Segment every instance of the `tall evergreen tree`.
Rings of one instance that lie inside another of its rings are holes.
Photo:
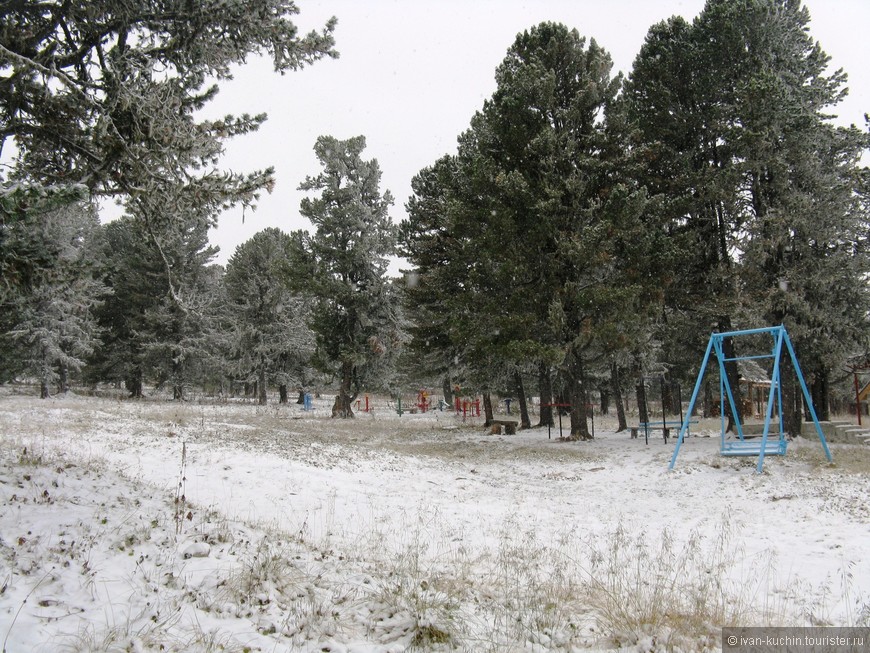
[[[98,330],[93,312],[106,290],[96,277],[96,258],[94,250],[94,235],[99,226],[94,207],[85,201],[46,210],[28,211],[10,224],[3,234],[4,272],[21,275],[4,297],[4,348],[10,355],[5,361],[5,375],[15,371],[16,360],[40,382],[40,397],[48,397],[52,386],[56,385],[61,392],[68,391],[70,374],[81,370],[97,342]],[[25,268],[16,264],[25,261]]]
[[[313,346],[313,335],[307,325],[310,301],[294,291],[293,279],[307,278],[302,232],[287,234],[275,228],[268,228],[258,233],[238,247],[228,263],[224,280],[228,302],[229,324],[235,334],[234,357],[239,361],[246,380],[257,382],[258,403],[267,404],[267,382],[277,382],[282,389],[281,397],[283,402],[287,401],[287,385],[291,378],[291,359],[303,364],[310,357]]]
[[[642,135],[638,145],[646,151],[650,166],[643,180],[657,201],[651,223],[672,238],[666,334],[691,334],[696,346],[667,344],[668,351],[698,351],[710,329],[731,330],[738,321],[747,326],[786,323],[820,396],[841,349],[837,342],[856,340],[865,329],[866,286],[862,283],[867,265],[862,246],[867,222],[855,201],[856,162],[867,142],[854,130],[834,129],[826,114],[843,96],[845,77],[842,71],[827,72],[828,58],[808,34],[809,14],[798,0],[710,0],[692,26],[677,18],[651,28],[626,89],[628,105]],[[733,362],[727,370],[733,387],[737,386],[737,369]],[[825,415],[827,401],[821,400],[816,408]]]
[[[411,318],[409,350],[413,352],[415,363],[422,373],[447,378],[461,375],[459,367],[460,345],[453,329],[453,311],[449,308],[454,297],[461,292],[467,267],[458,257],[457,240],[464,238],[452,228],[450,213],[451,205],[455,203],[457,171],[455,157],[445,156],[418,173],[411,181],[413,193],[406,204],[408,218],[399,225],[399,253],[414,266],[406,275],[403,297]]]
[[[573,406],[572,435],[588,438],[583,382],[587,379],[589,357],[613,346],[624,346],[616,328],[619,313],[631,310],[639,289],[631,278],[633,242],[641,242],[635,226],[645,198],[630,178],[619,171],[628,165],[615,102],[620,80],[610,76],[611,59],[593,40],[587,45],[577,32],[559,24],[544,23],[519,35],[496,73],[497,89],[462,136],[450,183],[439,183],[437,193],[446,188],[448,200],[432,211],[418,198],[427,215],[409,210],[411,226],[405,231],[416,240],[417,263],[430,268],[424,254],[447,244],[446,264],[437,266],[442,274],[452,268],[458,276],[457,289],[447,296],[450,334],[471,368],[494,377],[498,365],[538,363],[542,368],[540,387],[546,388],[549,367],[557,363]],[[439,212],[443,227],[430,227],[431,217]],[[428,283],[430,272],[424,268],[420,279]]]
[[[299,10],[292,0],[208,0],[200,2],[133,0],[126,2],[16,2],[3,7],[0,24],[0,153],[9,140],[17,147],[16,177],[45,185],[81,184],[94,196],[112,196],[125,205],[127,213],[139,220],[163,267],[168,297],[179,316],[197,309],[186,305],[183,290],[176,282],[171,243],[165,242],[168,221],[179,220],[187,229],[213,225],[219,211],[234,205],[252,205],[261,191],[271,189],[275,179],[271,168],[245,173],[227,172],[218,168],[226,139],[256,131],[267,116],[229,116],[216,120],[202,120],[197,114],[217,93],[219,83],[232,77],[232,68],[253,54],[270,54],[276,71],[283,74],[337,53],[333,49],[334,18],[319,32],[301,36],[291,19]]]
[[[313,264],[312,291],[317,299],[312,326],[316,334],[318,360],[323,368],[337,374],[340,388],[333,407],[333,416],[353,417],[352,403],[361,388],[368,384],[384,381],[385,365],[398,350],[401,340],[401,325],[395,293],[386,276],[389,259],[396,251],[397,228],[392,224],[388,211],[393,201],[389,191],[380,192],[381,171],[376,160],[366,160],[361,157],[366,144],[363,136],[343,140],[321,135],[313,148],[324,170],[316,176],[307,178],[300,186],[301,190],[319,194],[302,200],[300,211],[315,226],[315,232],[307,244]]]

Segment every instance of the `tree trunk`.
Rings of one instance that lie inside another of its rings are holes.
[[[570,416],[571,428],[571,439],[588,440],[593,439],[588,428],[588,416],[586,403],[586,394],[584,384],[582,380],[577,380],[572,384],[571,401],[571,412]]]
[[[43,399],[49,398],[50,395],[49,390],[49,385],[46,378],[42,377],[40,384],[40,398]]]
[[[649,422],[649,416],[647,404],[646,388],[642,376],[638,381],[636,387],[636,397],[638,408],[639,421],[642,423]]]
[[[679,412],[673,410],[674,401],[671,384],[668,379],[663,376],[660,379],[660,394],[662,415],[665,416],[669,414],[674,414]]]
[[[352,418],[355,416],[352,409],[352,402],[355,397],[351,395],[351,389],[353,377],[353,364],[347,360],[342,363],[342,375],[338,395],[336,396],[332,410],[332,417],[347,418]]]
[[[279,384],[279,404],[288,404],[288,388],[285,382],[284,384]]]
[[[130,373],[125,382],[130,398],[134,398],[139,399],[143,397],[143,387],[144,383],[143,378],[143,374],[141,368],[137,366]]]
[[[488,427],[492,425],[494,418],[491,396],[489,392],[484,392],[482,396],[483,396],[483,400],[485,420],[485,426]]]
[[[520,429],[531,429],[531,424],[528,410],[527,399],[522,376],[519,370],[514,371],[514,379],[520,411]]]
[[[298,394],[298,397],[296,403],[299,405],[304,405],[304,400],[305,394],[304,390],[300,390]]]
[[[726,360],[724,364],[728,383],[731,389],[735,404],[734,408],[735,414],[732,410],[731,405],[726,396],[725,405],[725,409],[728,420],[726,432],[730,432],[734,430],[734,421],[736,417],[743,424],[740,396],[740,376],[736,360]],[[723,354],[726,359],[734,359],[736,355],[733,338],[731,337],[722,338],[722,350]],[[727,316],[719,318],[719,328],[721,332],[726,332],[731,330],[731,320]]]
[[[829,372],[825,369],[814,370],[813,379],[810,390],[814,410],[819,421],[830,421],[829,396]]]
[[[553,401],[552,379],[549,367],[546,363],[542,362],[539,365],[539,396],[540,406],[538,427],[554,427],[555,425],[552,405]]]
[[[802,430],[803,414],[803,401],[802,392],[797,381],[795,371],[790,356],[782,356],[780,363],[780,381],[782,388],[783,414],[783,431],[794,437],[799,436]]]
[[[261,405],[266,405],[267,403],[266,368],[265,356],[261,355],[257,384],[258,404]]]
[[[588,428],[586,402],[586,395],[582,363],[579,355],[574,352],[569,369],[568,377],[569,385],[569,395],[571,407],[570,421],[571,425],[571,440],[588,440],[592,438]]]
[[[610,389],[606,386],[599,386],[600,404],[600,410],[602,415],[609,415],[609,409],[611,396],[610,395]]]
[[[707,381],[704,386],[703,408],[702,417],[705,418],[709,418],[713,416],[714,397],[711,383]]]
[[[68,366],[62,363],[59,367],[59,372],[58,387],[59,393],[64,394],[68,393],[70,388],[69,385],[69,373]]]
[[[453,387],[452,382],[449,376],[445,376],[442,381],[442,388],[443,396],[446,406],[451,407],[453,406],[454,398]]]
[[[183,400],[184,396],[183,383],[181,379],[182,375],[182,365],[179,361],[179,357],[178,352],[173,352],[172,375],[173,400],[178,401]]]
[[[611,365],[610,385],[617,411],[618,424],[617,433],[628,429],[627,424],[619,377],[619,372],[617,364],[614,361]]]

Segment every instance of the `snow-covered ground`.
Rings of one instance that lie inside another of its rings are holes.
[[[71,397],[41,400],[2,389],[0,393],[0,635],[7,653],[50,651],[318,651],[361,653],[414,650],[529,651],[717,649],[721,625],[866,625],[870,619],[870,447],[831,445],[835,465],[827,465],[818,442],[797,439],[785,458],[768,457],[761,475],[755,473],[755,460],[719,457],[717,423],[701,424],[682,448],[674,471],[667,470],[674,442],[632,440],[606,419],[597,419],[594,442],[561,442],[539,429],[501,437],[445,412],[398,416],[384,404],[352,421],[331,420],[325,399],[309,414],[295,406],[209,405]]]

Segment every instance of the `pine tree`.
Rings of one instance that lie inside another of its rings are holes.
[[[651,28],[626,89],[628,105],[642,135],[637,146],[646,151],[650,166],[643,180],[656,200],[650,224],[672,237],[669,249],[671,283],[667,284],[668,326],[663,332],[670,352],[697,351],[711,327],[729,331],[737,319],[749,327],[785,323],[820,398],[831,372],[843,359],[843,343],[857,341],[866,330],[866,258],[864,247],[866,218],[856,201],[856,165],[867,141],[854,129],[833,128],[826,113],[844,96],[845,73],[827,70],[829,59],[808,33],[809,13],[799,2],[788,0],[710,0],[692,26],[677,18]],[[732,387],[737,387],[737,369],[733,363],[727,368]],[[821,398],[816,408],[825,415],[827,401]],[[693,348],[684,335],[696,340]]]
[[[725,4],[717,9],[710,31],[729,24],[733,40],[743,44],[744,73],[737,80],[733,109],[736,126],[729,133],[739,165],[742,194],[749,199],[743,240],[742,288],[753,305],[750,314],[772,324],[786,324],[811,385],[814,406],[821,419],[828,419],[830,379],[844,363],[854,345],[866,345],[870,294],[866,281],[870,266],[866,245],[868,218],[858,203],[858,165],[869,141],[855,128],[839,128],[830,124],[828,113],[846,93],[844,71],[828,72],[829,58],[808,33],[809,11],[798,2],[755,1],[748,8]],[[790,429],[798,433],[801,410],[799,398]]]
[[[238,247],[228,263],[224,280],[228,305],[229,324],[235,334],[234,357],[239,363],[244,379],[257,382],[258,401],[261,405],[267,403],[267,383],[276,381],[282,389],[282,401],[286,403],[288,383],[294,380],[293,370],[305,364],[313,351],[313,335],[307,325],[311,301],[294,291],[294,281],[307,277],[302,232],[287,234],[275,228],[268,228],[260,232]]]
[[[80,370],[97,342],[98,330],[93,313],[106,289],[95,277],[94,235],[98,227],[95,209],[89,203],[77,202],[46,210],[26,211],[5,230],[3,241],[5,272],[18,277],[4,295],[4,349],[11,352],[7,365],[17,360],[40,382],[40,397],[48,397],[52,386],[56,384],[60,393],[69,390],[69,375]],[[14,371],[13,367],[5,370],[6,375]]]
[[[302,200],[300,211],[316,228],[307,244],[313,264],[312,292],[316,298],[312,327],[317,337],[317,358],[322,369],[337,373],[340,388],[333,407],[333,416],[353,417],[352,403],[361,388],[372,383],[384,384],[389,371],[387,364],[398,351],[401,340],[400,320],[395,293],[386,276],[390,256],[395,255],[397,230],[391,221],[388,212],[393,200],[389,192],[379,190],[381,172],[376,160],[364,160],[361,156],[367,142],[362,136],[343,141],[327,136],[320,136],[313,149],[324,170],[315,177],[307,177],[299,189],[319,194]]]
[[[432,199],[418,194],[418,204],[408,204],[411,222],[406,232],[424,289],[411,297],[434,305],[442,299],[447,332],[460,357],[480,381],[535,364],[541,366],[541,387],[546,389],[550,367],[557,363],[574,406],[572,433],[578,437],[588,437],[583,384],[589,377],[590,357],[600,357],[607,349],[625,346],[616,324],[634,305],[639,289],[632,266],[638,250],[638,219],[645,195],[622,169],[630,167],[615,99],[621,80],[610,77],[611,59],[592,39],[588,44],[576,31],[559,24],[543,23],[519,35],[496,73],[498,88],[461,137],[456,161],[443,165]],[[456,274],[455,291],[440,296],[436,289],[427,299],[432,277],[444,281]],[[434,266],[424,257],[434,251],[441,257]]]
[[[209,335],[213,328],[215,299],[208,264],[218,250],[207,243],[207,226],[205,222],[193,223],[177,220],[163,223],[161,233],[137,218],[128,215],[103,226],[101,237],[103,280],[112,292],[98,311],[98,317],[104,332],[103,342],[90,361],[89,378],[93,381],[123,382],[132,397],[142,397],[145,381],[153,381],[158,388],[168,384],[175,399],[184,399],[186,388],[197,383],[206,372],[210,355]],[[161,247],[153,246],[156,237]]]
[[[221,210],[236,205],[251,206],[263,190],[270,191],[275,181],[272,168],[246,173],[227,172],[218,168],[226,139],[256,131],[266,118],[265,114],[230,116],[215,120],[202,120],[197,113],[216,95],[219,83],[232,77],[232,68],[254,54],[269,54],[279,74],[336,54],[333,47],[334,18],[319,32],[301,36],[291,19],[299,10],[291,0],[208,0],[196,2],[133,0],[126,2],[18,2],[5,7],[0,18],[0,152],[9,139],[17,147],[16,177],[47,186],[81,184],[93,196],[112,196],[125,205],[126,213],[140,221],[164,268],[168,297],[175,313],[192,314],[198,309],[185,304],[184,289],[177,284],[171,243],[164,241],[173,220],[181,221],[184,229],[213,225]],[[185,354],[177,352],[173,356],[180,361]]]
[[[229,200],[249,202],[256,192],[272,183],[271,170],[247,174],[220,173],[212,165],[222,151],[221,140],[256,129],[266,116],[227,117],[223,120],[195,122],[194,115],[218,90],[216,83],[206,87],[207,81],[230,79],[233,65],[244,63],[249,54],[269,53],[277,72],[293,71],[326,56],[337,56],[333,49],[334,18],[320,32],[301,36],[291,19],[299,10],[291,0],[207,0],[196,2],[156,2],[152,0],[70,2],[17,2],[5,7],[0,20],[0,61],[4,63],[0,81],[0,148],[11,137],[19,150],[21,167],[41,183],[82,183],[95,193],[131,195],[171,173],[183,173],[193,160],[202,164],[190,200],[218,205]]]

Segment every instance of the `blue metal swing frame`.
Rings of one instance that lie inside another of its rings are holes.
[[[688,427],[711,354],[715,352],[718,361],[720,381],[721,430],[720,453],[726,456],[758,456],[756,472],[762,473],[765,455],[785,455],[787,448],[782,419],[781,360],[784,349],[788,352],[817,433],[828,461],[833,460],[820,425],[792,344],[784,326],[779,326],[712,334],[709,341],[683,424],[668,469],[673,469]],[[748,441],[744,438],[743,427],[739,420],[733,393],[725,371],[725,362],[772,358],[774,362],[762,436],[760,440]],[[775,342],[771,353],[730,358],[726,358],[723,349],[723,339],[770,333]],[[730,406],[738,439],[730,442],[725,439],[726,424],[724,407],[726,397]],[[773,408],[776,403],[779,420],[779,438],[769,440]]]

